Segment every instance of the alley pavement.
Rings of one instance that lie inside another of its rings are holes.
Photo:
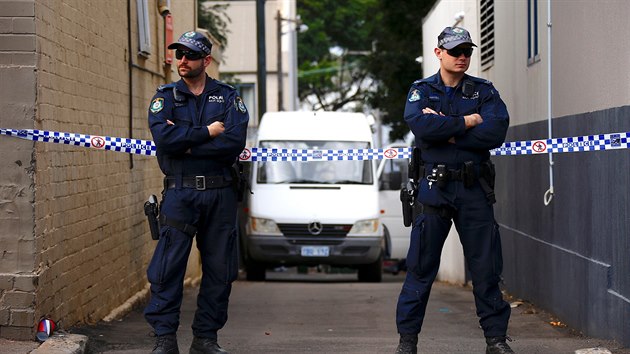
[[[398,340],[395,323],[396,300],[405,274],[385,275],[383,283],[358,283],[355,274],[328,274],[320,273],[298,274],[292,269],[281,272],[268,272],[266,282],[249,282],[242,280],[235,282],[230,300],[229,319],[226,327],[219,332],[219,344],[231,353],[394,353]],[[431,294],[422,332],[419,338],[419,353],[485,353],[485,343],[475,312],[471,288],[443,283],[436,283]],[[526,302],[508,297],[513,306],[508,335],[514,340],[509,343],[516,353],[563,353],[594,354],[613,353],[630,354],[630,350],[613,341],[586,337],[566,326],[562,321]],[[155,340],[142,315],[143,304],[139,304],[128,315],[116,321],[69,329],[66,338],[87,339],[87,343],[78,352],[75,347],[53,353],[110,353],[123,354],[150,353]],[[190,326],[194,315],[197,290],[194,286],[185,290],[178,340],[181,353],[188,353],[192,337]],[[10,342],[0,341],[0,353],[29,353],[36,348],[44,353],[34,342]],[[23,348],[8,345],[24,344]]]

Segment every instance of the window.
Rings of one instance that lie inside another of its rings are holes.
[[[304,162],[298,161],[277,161],[259,162],[257,166],[257,182],[261,184],[373,184],[372,160],[344,160],[342,161],[312,161]],[[260,146],[264,148],[290,149],[331,150],[366,149],[370,147],[368,142],[348,141],[261,141]]]
[[[495,46],[494,37],[494,0],[480,0],[480,24],[481,40],[480,38],[481,46],[480,50],[481,60],[481,66],[482,70],[486,70],[494,64],[494,44]]]
[[[538,0],[528,0],[527,3],[528,25],[528,66],[540,60],[539,52],[538,23]]]
[[[138,22],[139,44],[139,55],[147,57],[151,54],[150,24],[148,6],[147,0],[137,0],[137,14]]]

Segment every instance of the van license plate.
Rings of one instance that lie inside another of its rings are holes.
[[[301,248],[301,256],[306,257],[328,257],[329,255],[329,247],[327,246],[305,246]]]

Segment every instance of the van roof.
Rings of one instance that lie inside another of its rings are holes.
[[[294,112],[269,112],[264,114],[259,126],[258,133],[258,141],[283,140],[302,140],[361,141],[367,141],[372,143],[372,132],[366,116],[361,113],[337,112],[319,112],[298,111]]]

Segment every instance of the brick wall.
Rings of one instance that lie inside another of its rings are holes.
[[[149,194],[160,194],[162,177],[155,158],[100,151],[58,144],[32,142],[0,136],[0,153],[3,167],[0,176],[0,338],[32,339],[40,316],[47,315],[67,328],[76,324],[97,322],[146,286],[146,268],[155,246],[149,235],[142,207]],[[147,139],[151,139],[146,120],[148,104],[158,85],[178,78],[174,67],[164,66],[163,20],[156,10],[156,1],[148,1],[152,49],[149,58],[138,56],[138,25],[136,19],[136,1],[131,1],[132,63],[146,70],[129,67],[127,1],[30,0],[0,2],[0,128],[27,128]],[[194,28],[194,0],[172,2],[175,36]],[[198,256],[194,247],[188,270],[188,279],[199,275]],[[129,90],[129,70],[132,74],[133,90]],[[130,101],[133,108],[133,119],[129,118]]]
[[[35,288],[38,279],[34,275],[36,246],[33,230],[34,173],[33,160],[33,142],[18,143],[2,137],[0,141],[0,155],[2,159],[0,171],[0,337],[21,338],[29,334],[35,320]],[[0,1],[0,92],[0,128],[33,128],[36,108],[36,65],[37,61],[34,10],[34,1]]]

